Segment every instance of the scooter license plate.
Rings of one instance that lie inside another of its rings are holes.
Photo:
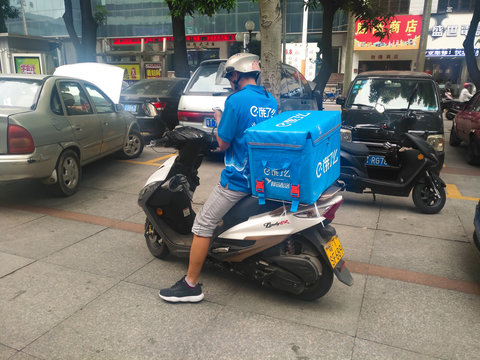
[[[216,122],[215,118],[206,117],[205,119],[204,117],[204,127],[211,128],[215,128],[216,126]]]
[[[377,166],[390,167],[390,166],[386,161],[384,156],[376,155],[369,155],[365,164],[368,165],[373,166]]]
[[[344,254],[344,251],[342,246],[337,236],[333,236],[324,246],[325,251],[330,262],[332,266],[334,269],[337,264],[342,258]]]

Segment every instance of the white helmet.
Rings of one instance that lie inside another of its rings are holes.
[[[259,57],[256,55],[248,53],[240,53],[233,55],[229,58],[225,64],[225,72],[224,77],[228,78],[234,71],[245,74],[247,73],[251,73],[257,77],[260,72]]]

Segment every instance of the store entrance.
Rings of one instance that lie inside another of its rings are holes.
[[[400,61],[359,61],[359,73],[366,71],[379,71],[388,70],[407,71],[411,71],[411,60],[402,60]]]

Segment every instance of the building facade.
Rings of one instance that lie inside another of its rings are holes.
[[[130,80],[165,74],[174,68],[171,54],[173,49],[171,19],[168,7],[164,0],[91,0],[96,11],[100,8],[107,12],[106,22],[98,27],[98,60],[123,66],[131,76]],[[334,72],[339,73],[351,72],[352,78],[361,71],[385,69],[415,70],[423,19],[424,1],[402,0],[375,0],[395,14],[398,32],[389,39],[380,41],[362,34],[357,23],[348,29],[348,16],[340,11],[335,15],[333,31]],[[255,24],[252,34],[252,41],[249,45],[250,51],[259,51],[259,43],[255,40],[259,31],[259,17],[258,4],[249,0],[238,0],[233,12],[220,11],[212,17],[200,16],[187,17],[185,23],[189,60],[192,70],[203,60],[213,58],[224,58],[244,48],[245,22],[252,20]],[[475,0],[433,0],[430,19],[425,68],[439,81],[450,81],[458,84],[468,79],[461,43],[473,12]],[[62,18],[64,11],[64,0],[23,0],[10,0],[11,5],[18,7],[22,14],[20,18],[6,21],[10,34],[33,35],[62,41],[61,47],[57,50],[58,56],[51,56],[56,66],[75,61],[74,49],[68,39],[68,34]],[[285,23],[283,31],[287,50],[291,52],[302,39],[303,0],[280,0]],[[319,43],[322,35],[322,9],[308,11],[307,42],[311,44]],[[72,0],[76,31],[81,36],[80,11],[79,0]],[[315,67],[314,75],[321,64],[321,51],[311,51],[308,59]],[[354,46],[351,69],[345,69],[347,48]],[[353,44],[347,44],[347,35],[349,31],[357,33]]]

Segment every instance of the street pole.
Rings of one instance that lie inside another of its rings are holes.
[[[425,0],[424,5],[422,20],[422,28],[419,47],[416,62],[416,71],[423,72],[425,63],[425,55],[428,38],[429,27],[431,11],[432,4],[432,0]]]
[[[345,95],[348,90],[350,84],[352,80],[353,56],[354,41],[355,29],[354,30],[355,24],[355,18],[351,13],[348,18],[347,37],[345,60],[345,66],[343,83],[342,90],[342,95]]]
[[[283,47],[282,62],[285,63],[286,59],[286,0],[283,0],[282,17],[282,41]]]
[[[20,0],[21,10],[23,22],[24,29],[25,35],[28,35],[28,31],[26,21],[24,6],[23,1],[25,0]]]
[[[308,21],[308,8],[304,6],[303,18],[302,39],[302,48],[304,51],[304,57],[302,61],[301,59],[301,72],[305,77],[306,71],[306,61],[308,54],[307,41]]]

